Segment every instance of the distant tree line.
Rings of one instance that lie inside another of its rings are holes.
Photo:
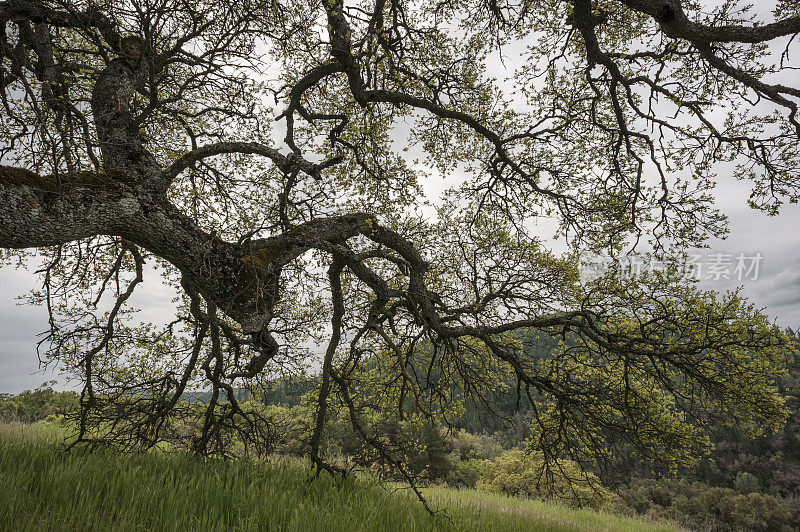
[[[33,390],[26,390],[18,394],[0,393],[0,422],[16,422],[31,423],[46,419],[51,416],[57,416],[70,412],[78,407],[78,395],[73,391],[55,391],[52,387],[57,381],[50,381]]]

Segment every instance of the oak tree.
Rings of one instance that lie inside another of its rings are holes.
[[[690,462],[709,444],[703,429],[719,418],[757,432],[778,426],[784,410],[773,384],[791,350],[775,325],[738,295],[705,293],[676,272],[684,252],[726,232],[725,217],[714,208],[713,186],[723,178],[752,182],[751,206],[772,213],[798,198],[799,137],[797,63],[800,3],[780,0],[768,14],[737,0],[707,4],[677,0],[0,0],[0,248],[7,263],[34,252],[43,259],[42,288],[30,297],[51,312],[41,355],[79,373],[84,380],[75,441],[146,448],[163,441],[183,441],[199,453],[232,453],[231,441],[243,444],[245,452],[267,452],[284,424],[241,394],[287,372],[315,372],[312,423],[297,435],[316,466],[332,470],[321,449],[329,419],[345,418],[381,463],[406,472],[399,450],[379,431],[380,418],[432,418],[451,424],[470,405],[490,406],[509,381],[534,411],[533,445],[548,464],[566,458],[598,466],[622,446],[641,458],[675,464]],[[621,253],[646,249],[671,267],[633,279],[609,271],[595,279],[578,279],[576,256],[583,252]],[[150,324],[136,314],[130,300],[147,277],[177,289],[174,322]],[[554,252],[537,227],[553,222],[567,251]],[[210,391],[200,405],[184,401],[190,390]],[[447,190],[432,201],[431,183],[447,183]],[[197,423],[179,423],[201,407]]]

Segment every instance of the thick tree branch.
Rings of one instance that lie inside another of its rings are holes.
[[[197,148],[179,158],[161,174],[163,180],[171,181],[183,171],[198,162],[206,158],[222,154],[249,154],[260,155],[271,159],[280,170],[286,173],[290,173],[294,170],[299,170],[316,179],[321,179],[320,170],[331,165],[330,161],[317,164],[313,163],[299,157],[293,153],[285,156],[278,151],[265,145],[252,142],[221,142]]]
[[[120,38],[114,23],[96,9],[90,9],[85,12],[80,12],[76,10],[59,10],[46,6],[43,2],[23,0],[6,0],[0,3],[0,23],[29,21],[38,22],[43,22],[52,26],[75,29],[98,28],[110,46],[115,49],[119,46]]]
[[[684,12],[680,0],[622,0],[622,3],[634,10],[650,15],[660,24],[663,32],[669,37],[686,39],[697,44],[736,42],[743,43],[757,43],[769,41],[781,37],[800,33],[800,16],[794,16],[767,24],[756,26],[729,25],[719,26],[713,26],[692,22]]]

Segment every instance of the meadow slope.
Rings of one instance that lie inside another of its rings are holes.
[[[196,460],[188,456],[171,453],[120,454],[106,449],[90,454],[76,452],[64,453],[57,441],[58,433],[42,424],[28,427],[6,427],[0,431],[0,528],[11,530],[269,530],[303,531],[324,530],[492,530],[559,531],[563,530],[656,531],[678,530],[669,526],[588,510],[577,510],[545,502],[519,499],[484,492],[431,488],[426,491],[432,505],[443,515],[435,522],[406,491],[386,489],[370,481],[359,479],[336,480],[325,474],[314,480],[309,469],[297,463],[279,462]]]

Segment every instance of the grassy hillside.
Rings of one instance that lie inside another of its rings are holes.
[[[581,530],[623,530],[630,531],[675,530],[664,526],[588,510],[574,510],[562,506],[480,492],[432,488],[426,491],[434,506],[448,515],[437,523],[404,491],[391,492],[365,480],[335,481],[325,474],[315,481],[306,467],[291,463],[197,461],[189,457],[172,454],[121,455],[107,450],[85,455],[78,452],[64,453],[57,444],[58,433],[46,425],[0,429],[0,527],[10,530],[301,530],[524,530],[528,531]]]

